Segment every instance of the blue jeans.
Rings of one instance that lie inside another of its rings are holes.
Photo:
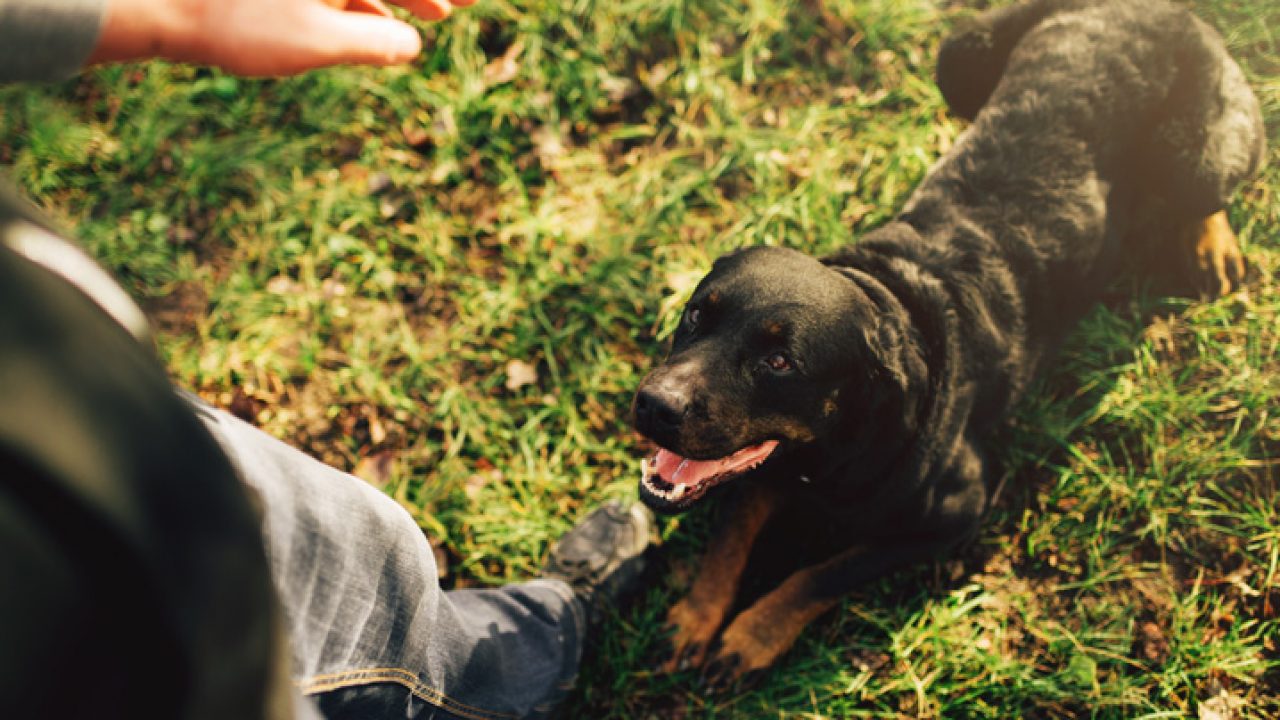
[[[433,554],[421,529],[399,504],[361,480],[323,464],[239,420],[189,397],[197,414],[225,450],[245,483],[260,495],[266,547],[291,646],[293,676],[302,696],[301,717],[311,716],[316,707],[325,718],[458,718],[484,720],[545,716],[574,684],[586,628],[585,610],[565,582],[538,580],[496,588],[442,591]]]

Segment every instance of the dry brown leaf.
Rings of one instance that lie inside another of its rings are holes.
[[[341,282],[330,277],[322,280],[321,285],[321,293],[325,299],[331,300],[348,295],[347,287]]]
[[[504,386],[511,391],[516,391],[523,387],[536,383],[538,379],[538,374],[535,366],[518,359],[511,359],[505,367],[507,378]]]
[[[356,161],[352,160],[342,164],[339,168],[339,175],[345,180],[355,182],[365,180],[369,174],[368,168]]]
[[[1161,628],[1155,622],[1146,622],[1139,627],[1138,648],[1139,654],[1149,662],[1161,664],[1167,659],[1169,651],[1169,644]]]
[[[276,275],[268,280],[265,287],[269,293],[277,295],[285,295],[299,292],[302,288],[301,284],[286,275]]]
[[[433,543],[431,546],[436,563],[437,575],[438,579],[443,579],[447,577],[449,569],[448,566],[448,557],[443,547]]]
[[[636,83],[628,78],[606,74],[602,74],[599,79],[601,88],[613,103],[618,103],[634,95],[637,91]]]
[[[543,167],[554,170],[558,167],[558,162],[566,153],[566,148],[561,139],[561,134],[558,129],[544,125],[536,129],[531,136],[534,146],[534,151]]]
[[[357,463],[351,474],[379,488],[386,486],[395,475],[396,453],[391,450],[385,450],[362,458]]]
[[[365,412],[369,430],[370,442],[375,446],[380,445],[386,440],[387,434],[386,430],[377,413],[373,408],[369,407]]]
[[[1177,319],[1172,315],[1155,317],[1143,332],[1144,339],[1150,342],[1158,359],[1164,360],[1177,359],[1178,355],[1178,346],[1176,338],[1178,332]]]
[[[435,142],[429,129],[407,121],[402,127],[402,134],[407,145],[417,151],[422,152],[429,150]]]
[[[1212,681],[1209,688],[1210,692],[1209,696],[1201,702],[1198,708],[1198,720],[1234,720],[1239,717],[1237,710],[1247,704],[1243,698],[1233,694],[1216,681]]]
[[[514,79],[519,72],[520,66],[518,59],[524,48],[523,41],[517,41],[510,46],[503,55],[487,64],[483,71],[483,76],[486,87],[507,83]]]
[[[496,468],[483,469],[467,478],[464,485],[464,491],[469,499],[475,500],[483,488],[492,483],[500,482],[503,477],[502,471]]]
[[[376,196],[382,194],[393,187],[393,181],[388,173],[379,171],[368,175],[366,182],[366,191],[369,196]]]

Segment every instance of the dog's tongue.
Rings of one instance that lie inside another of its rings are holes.
[[[729,456],[714,460],[695,460],[684,458],[665,449],[659,449],[653,460],[653,465],[659,477],[669,483],[677,485],[694,485],[718,475],[741,472],[757,465],[767,458],[777,445],[777,441],[770,440],[760,444],[744,448]]]

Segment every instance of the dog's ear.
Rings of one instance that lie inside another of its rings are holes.
[[[730,250],[716,257],[713,261],[711,270],[721,269],[734,264],[743,256],[756,247],[748,245]]]
[[[909,381],[909,375],[906,359],[906,327],[902,319],[895,314],[886,313],[877,317],[873,326],[866,328],[864,334],[864,341],[873,361],[877,377],[890,381],[896,391],[905,394]]]
[[[905,394],[910,381],[911,373],[909,354],[909,320],[895,304],[890,302],[888,290],[863,271],[831,264],[832,268],[852,281],[851,291],[865,298],[855,304],[863,309],[849,314],[850,321],[856,324],[856,336],[860,338],[866,358],[869,362],[872,380],[887,380],[898,394]]]

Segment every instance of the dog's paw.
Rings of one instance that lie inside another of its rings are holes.
[[[707,660],[702,672],[702,684],[713,692],[723,692],[735,688],[740,689],[754,684],[791,646],[791,642],[778,642],[767,634],[759,634],[747,623],[735,622],[726,629]]]
[[[1201,223],[1195,238],[1193,261],[1190,271],[1196,288],[1203,297],[1214,298],[1222,297],[1241,289],[1247,268],[1236,237],[1229,225],[1224,212],[1218,212]]]
[[[670,631],[669,642],[669,655],[660,667],[661,672],[672,673],[702,666],[723,618],[718,617],[686,598],[670,608],[667,617],[667,627]]]

